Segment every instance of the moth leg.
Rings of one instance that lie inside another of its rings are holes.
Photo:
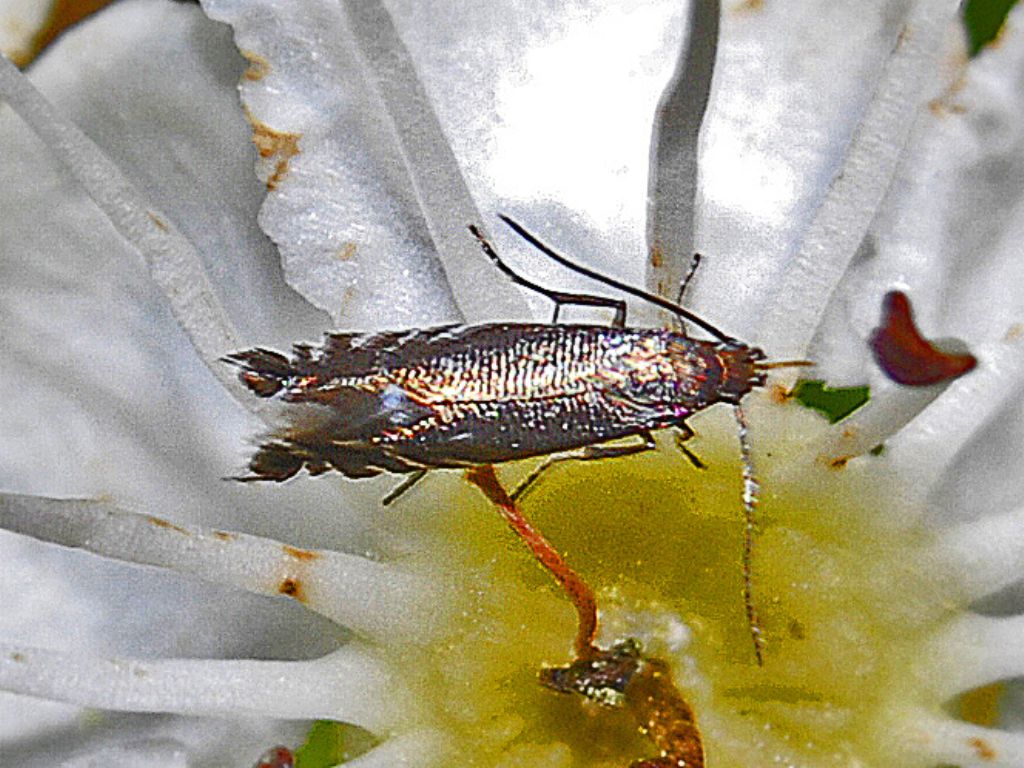
[[[383,498],[381,502],[382,506],[388,506],[396,501],[426,476],[428,469],[421,469],[413,472]]]
[[[691,428],[686,423],[681,423],[676,426],[675,441],[676,446],[684,455],[696,469],[703,470],[707,468],[705,463],[685,445],[686,441],[690,440],[695,434]]]
[[[552,323],[557,322],[561,307],[567,305],[591,306],[613,309],[615,313],[612,323],[613,327],[621,328],[625,326],[626,314],[626,301],[596,295],[561,292],[543,287],[518,274],[501,259],[494,248],[475,225],[470,225],[469,230],[479,242],[484,253],[496,266],[516,284],[545,296],[555,303],[555,308]]]
[[[510,495],[513,501],[518,501],[532,488],[542,475],[556,464],[571,460],[585,461],[628,456],[656,449],[656,444],[650,432],[644,432],[637,435],[641,440],[640,444],[620,445],[602,445],[586,446],[580,449],[563,453],[549,455],[520,482]]]

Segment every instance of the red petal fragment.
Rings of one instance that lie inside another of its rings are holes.
[[[260,758],[254,768],[293,768],[294,764],[294,757],[292,751],[283,746],[276,746],[266,751]]]
[[[977,364],[977,360],[972,354],[951,354],[943,352],[924,339],[914,324],[912,310],[909,299],[905,293],[898,291],[890,291],[883,300],[881,325],[873,332],[870,342],[875,361],[892,380],[902,385],[915,386],[925,386],[957,378],[973,369]]]

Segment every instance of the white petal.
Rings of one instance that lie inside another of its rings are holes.
[[[188,768],[188,754],[183,745],[174,742],[133,739],[130,743],[106,746],[91,750],[83,750],[59,763],[62,768]],[[36,761],[31,759],[18,763],[23,768],[31,768]],[[43,759],[53,760],[52,756]]]
[[[926,682],[941,700],[948,700],[957,694],[991,683],[1020,677],[1024,672],[1024,648],[1019,641],[1024,631],[1024,616],[996,618],[966,614],[938,633],[929,647],[920,656],[929,660],[924,664],[931,673]],[[941,678],[934,675],[935,669],[944,670]]]
[[[0,337],[0,487],[21,492],[100,496],[142,507],[158,505],[177,521],[191,508],[226,527],[275,532],[308,546],[339,541],[365,551],[367,543],[341,511],[334,483],[300,484],[265,495],[221,480],[243,466],[246,441],[256,428],[204,369],[133,248],[129,248],[91,201],[8,107],[0,107],[0,140],[6,151],[0,174],[4,237],[0,245],[0,308],[4,329]],[[36,82],[64,115],[79,123],[200,250],[205,264],[220,265],[211,274],[234,323],[250,337],[273,342],[316,336],[327,321],[284,285],[273,249],[252,222],[262,188],[253,178],[250,132],[238,112],[235,82],[243,66],[226,30],[185,5],[156,2],[126,2],[67,33],[32,70]],[[123,569],[97,569],[79,557],[60,557],[3,537],[5,573],[24,573],[23,581],[0,579],[4,637],[33,625],[42,639],[70,622],[83,649],[107,643],[202,650],[210,643],[252,643],[251,600],[222,601],[216,590],[192,591],[136,573],[127,583]],[[220,637],[184,631],[190,623],[201,626],[217,615],[233,630]],[[269,609],[268,647],[287,637]],[[16,623],[23,609],[40,618],[37,624]],[[135,609],[148,613],[153,623],[132,621]],[[302,635],[303,618],[289,629]]]
[[[556,9],[548,6],[395,3],[388,4],[401,40],[411,53],[416,71],[487,226],[499,210],[519,214],[524,223],[573,251],[626,265],[637,283],[644,251],[643,224],[650,122],[682,34],[677,8],[670,3],[627,9],[594,3]],[[349,23],[386,109],[365,99],[362,73],[349,76],[346,29],[323,9],[314,15],[324,31],[306,30],[268,2],[282,18],[272,50],[270,75],[244,92],[282,120],[306,120],[314,111],[314,136],[333,140],[332,154],[320,162],[331,178],[345,179],[363,198],[350,201],[351,191],[334,187],[315,213],[317,220],[363,205],[365,215],[340,222],[348,231],[368,220],[371,233],[358,232],[358,247],[380,248],[384,278],[394,281],[395,250],[419,260],[428,226],[443,260],[444,237],[431,222],[441,215],[407,215],[410,201],[419,202],[395,165],[395,149],[390,146],[391,124],[409,149],[419,140],[413,109],[419,93],[405,70],[385,71],[405,55],[388,35],[374,37],[356,16]],[[473,269],[446,267],[460,305],[486,308],[472,319],[510,317],[519,300],[506,280],[474,278]],[[289,105],[272,83],[278,67],[287,68],[294,59],[295,73],[312,62],[311,75],[300,88],[302,103]],[[408,289],[398,288],[387,316],[399,323],[408,303]],[[322,66],[284,46],[290,34],[327,62]],[[449,200],[451,226],[465,226],[462,202]],[[422,158],[401,157],[406,169],[440,156],[434,147]],[[578,240],[587,233],[601,233],[604,241],[589,249]],[[274,221],[306,232],[310,215],[300,221]],[[500,230],[494,233],[499,241],[519,243]],[[245,26],[241,47],[254,45]],[[442,179],[455,176],[444,161]],[[362,4],[359,13],[368,13],[376,4]]]
[[[939,764],[960,766],[964,768],[1016,768],[1024,763],[1024,734],[979,726],[922,712],[917,714],[897,736],[901,740],[893,745],[904,764],[926,765]]]
[[[60,114],[9,61],[0,57],[0,95],[35,132],[85,189],[119,234],[144,257],[153,279],[164,293],[179,324],[188,334],[201,359],[228,390],[243,404],[248,402],[243,389],[218,360],[223,353],[239,346],[237,334],[216,296],[194,246],[124,176],[113,162],[76,126]]]
[[[106,712],[100,722],[94,720],[76,733],[65,732],[62,738],[51,738],[45,745],[26,740],[24,748],[13,741],[11,747],[5,744],[5,758],[9,755],[19,768],[52,768],[56,765],[70,765],[76,768],[107,768],[106,760],[111,760],[113,765],[126,768],[167,768],[185,764],[190,768],[223,768],[227,766],[251,767],[268,744],[300,744],[309,725],[302,721],[287,721],[252,718],[229,720],[170,717],[162,715],[137,715]],[[18,700],[24,707],[31,699],[19,695]]]
[[[920,500],[941,495],[940,481],[948,475],[958,474],[954,464],[966,447],[979,439],[986,429],[1008,412],[1015,412],[1024,376],[1024,343],[1018,340],[993,342],[975,350],[980,362],[975,370],[954,382],[923,412],[896,435],[888,444],[888,458],[893,467],[902,477],[914,477],[913,487],[900,489],[906,498]],[[960,507],[960,514],[970,514],[982,511],[972,506]],[[1007,446],[986,446],[986,452],[1005,450]]]
[[[862,257],[839,286],[813,353],[836,382],[860,380],[869,355],[863,341],[878,322],[882,294],[895,286],[910,293],[918,323],[930,338],[958,336],[969,345],[1001,338],[1024,319],[1024,270],[1017,247],[1024,232],[1024,127],[1020,118],[1024,105],[1018,82],[1024,69],[1024,13],[1019,7],[1013,14],[999,43],[968,63],[959,52],[947,62],[958,78],[922,113],[896,177],[881,206]]]
[[[291,719],[329,719],[350,722],[372,729],[391,726],[403,692],[393,687],[381,662],[361,647],[346,646],[319,660],[298,662],[242,660],[148,659],[108,658],[0,643],[0,690],[64,701],[94,708],[134,712],[157,712],[213,716],[267,716]],[[323,679],[335,680],[335,685],[323,686]]]
[[[651,145],[651,159],[649,176],[647,238],[650,252],[647,268],[646,289],[675,302],[693,259],[698,184],[699,138],[709,100],[718,43],[721,10],[718,3],[690,3],[686,40],[679,53],[676,70],[665,89],[655,114]]]
[[[182,527],[156,517],[128,512],[105,503],[82,500],[59,500],[0,493],[0,527],[63,546],[77,548],[122,561],[157,566],[259,594],[291,596],[305,606],[353,630],[385,642],[400,637],[403,642],[428,640],[430,624],[443,616],[437,596],[424,600],[431,592],[422,581],[388,566],[355,556],[328,551],[303,550],[282,543],[247,535]]]
[[[460,318],[443,272],[457,273],[459,281],[499,283],[499,277],[465,227],[482,223],[410,60],[384,9],[376,1],[352,5],[233,2],[207,2],[212,17],[232,23],[240,47],[260,70],[244,84],[243,96],[255,129],[283,151],[270,154],[271,169],[263,173],[271,190],[259,218],[264,230],[280,245],[288,281],[341,324],[369,327],[385,322],[394,327],[434,324]],[[511,311],[514,305],[495,295],[488,304],[475,305],[455,287],[465,312],[480,320],[488,309]],[[280,137],[287,135],[291,144],[284,149]]]
[[[894,12],[891,2],[840,4],[809,1],[795,4],[758,4],[755,10],[726,14],[716,78],[716,91],[705,135],[703,188],[704,204],[698,247],[709,259],[696,283],[692,305],[742,338],[762,340],[772,355],[801,354],[820,316],[821,306],[855,252],[886,187],[913,117],[931,94],[919,82],[933,67],[937,35],[953,22],[954,3],[930,0],[914,3],[906,16]],[[915,24],[903,37],[899,34],[907,22]]]
[[[979,519],[953,526],[943,531],[930,555],[931,567],[952,570],[961,584],[965,603],[982,598],[1019,581],[1024,571],[1024,537],[1020,532],[1024,527],[1024,507],[1018,507],[1010,511],[997,514],[987,514]]]

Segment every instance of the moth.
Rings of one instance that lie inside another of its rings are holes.
[[[757,488],[746,445],[746,429],[739,403],[754,388],[764,386],[768,369],[798,363],[769,363],[761,350],[738,341],[676,303],[625,284],[568,260],[504,215],[503,221],[533,246],[567,268],[649,302],[705,330],[714,340],[693,339],[683,331],[627,326],[625,300],[550,290],[530,281],[507,265],[475,226],[468,227],[488,257],[510,280],[555,302],[552,323],[490,323],[364,333],[328,333],[321,344],[295,344],[291,356],[260,347],[229,354],[224,360],[238,367],[241,382],[258,397],[275,399],[291,405],[285,423],[260,444],[242,480],[282,482],[305,470],[312,476],[335,470],[350,478],[368,478],[384,472],[411,476],[384,500],[391,502],[430,470],[482,466],[541,456],[547,458],[511,495],[515,500],[554,462],[570,459],[594,460],[654,450],[653,431],[675,427],[679,447],[699,465],[683,444],[693,434],[686,420],[718,402],[736,406],[744,461],[744,502],[748,517],[745,576],[750,627],[758,626],[749,597],[749,555]],[[568,304],[613,309],[612,324],[558,324],[559,311]],[[759,629],[754,641],[760,659]]]
[[[652,432],[669,427],[680,429],[680,442],[692,435],[686,419],[717,402],[738,404],[749,391],[764,384],[767,365],[763,351],[736,341],[679,306],[569,262],[505,216],[509,225],[548,255],[579,272],[643,298],[709,330],[717,341],[696,340],[679,331],[626,327],[626,302],[599,296],[562,293],[538,286],[512,271],[474,227],[470,228],[494,263],[515,282],[552,299],[558,308],[571,304],[609,307],[616,312],[611,325],[583,324],[497,323],[364,333],[328,333],[320,345],[295,344],[291,357],[258,347],[229,355],[224,359],[240,369],[240,381],[257,396],[293,404],[288,423],[265,440],[249,463],[249,480],[285,481],[304,469],[314,476],[333,469],[350,478],[499,463],[540,456],[595,459],[653,449]],[[632,445],[605,445],[625,438],[637,438]]]

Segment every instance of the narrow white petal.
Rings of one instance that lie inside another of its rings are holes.
[[[651,164],[649,173],[647,238],[648,242],[647,289],[672,301],[676,300],[680,285],[690,265],[694,249],[695,209],[697,197],[699,137],[709,99],[719,34],[720,2],[691,2],[687,20],[687,37],[679,52],[675,71],[661,97],[655,114],[651,145]]]
[[[1009,512],[984,515],[976,520],[945,529],[927,557],[936,568],[947,569],[955,573],[959,589],[963,590],[966,603],[994,593],[1020,580],[1024,571],[1024,506]]]
[[[254,408],[253,401],[236,381],[232,372],[218,361],[223,354],[240,346],[236,332],[208,279],[199,256],[190,242],[178,231],[167,217],[156,211],[115,165],[79,128],[59,114],[21,73],[6,58],[0,57],[0,95],[71,171],[121,235],[137,249],[147,262],[154,280],[165,294],[175,315],[210,370],[235,397],[248,408]]]
[[[1020,677],[1024,674],[1024,616],[999,618],[976,615],[967,615],[958,619],[938,634],[921,656],[921,668],[922,682],[933,689],[941,700],[947,700],[958,694],[989,683]]]
[[[301,550],[273,540],[248,535],[183,527],[155,517],[124,511],[110,504],[85,500],[60,500],[9,494],[0,496],[0,527],[52,543],[84,550],[126,562],[151,565],[221,584],[228,584],[257,594],[284,595],[300,601],[303,605],[363,635],[383,641],[422,642],[429,638],[441,604],[421,580],[390,566],[355,556],[329,551]]]
[[[133,739],[128,743],[105,746],[81,752],[59,762],[60,768],[189,768],[189,757],[187,749],[182,744],[168,740]],[[44,765],[48,768],[52,768],[54,761],[52,756],[46,755],[46,762],[29,759],[27,763],[19,763],[20,768],[40,768]]]
[[[916,0],[893,44],[893,51],[875,93],[848,148],[844,160],[801,243],[798,254],[778,282],[767,305],[758,341],[775,356],[798,358],[805,354],[832,292],[858,250],[891,181],[912,126],[933,92],[934,79],[949,26],[954,21],[958,3],[942,0]]]
[[[385,111],[434,243],[462,313],[468,322],[479,322],[496,317],[510,317],[522,312],[522,301],[516,293],[507,290],[507,280],[484,256],[475,240],[467,234],[466,227],[472,223],[487,229],[467,187],[460,168],[406,48],[399,37],[388,11],[376,0],[342,4],[372,84],[384,105]],[[492,291],[480,291],[480,286],[492,286]]]
[[[934,765],[955,765],[961,768],[1020,768],[1024,763],[1024,734],[982,727],[956,720],[922,712],[905,724],[898,735],[899,743],[894,746],[904,752],[908,762],[892,764]]]
[[[977,368],[956,381],[937,399],[888,443],[888,458],[904,476],[914,478],[913,488],[906,488],[905,493],[910,497],[923,498],[950,469],[957,456],[967,443],[1005,408],[1012,405],[1024,378],[1024,344],[1019,340],[994,343],[973,351],[980,361]]]
[[[832,427],[808,449],[808,458],[831,465],[860,456],[888,440],[925,410],[950,385],[947,383],[926,387],[909,387],[899,386],[887,380],[879,380],[871,385],[869,402],[855,413]],[[799,460],[793,463],[800,466]]]
[[[363,647],[346,646],[319,660],[295,662],[287,661],[102,658],[78,653],[0,644],[0,690],[108,710],[226,717],[239,716],[277,717],[283,719],[332,719],[356,724],[373,730],[390,726],[402,693],[393,689],[381,663]]]
[[[836,289],[810,353],[832,383],[863,383],[864,369],[871,366],[869,347],[863,342],[878,323],[881,297],[895,286],[907,292],[914,305],[916,319],[927,337],[961,339],[969,345],[1001,337],[1024,317],[1024,264],[1018,247],[1024,235],[1024,200],[1020,191],[1024,172],[1024,90],[1019,87],[1024,70],[1024,8],[1018,4],[1008,19],[998,43],[971,60],[962,49],[944,57],[941,65],[953,75],[945,91],[931,102],[914,127],[892,183],[871,226],[861,254]]]

